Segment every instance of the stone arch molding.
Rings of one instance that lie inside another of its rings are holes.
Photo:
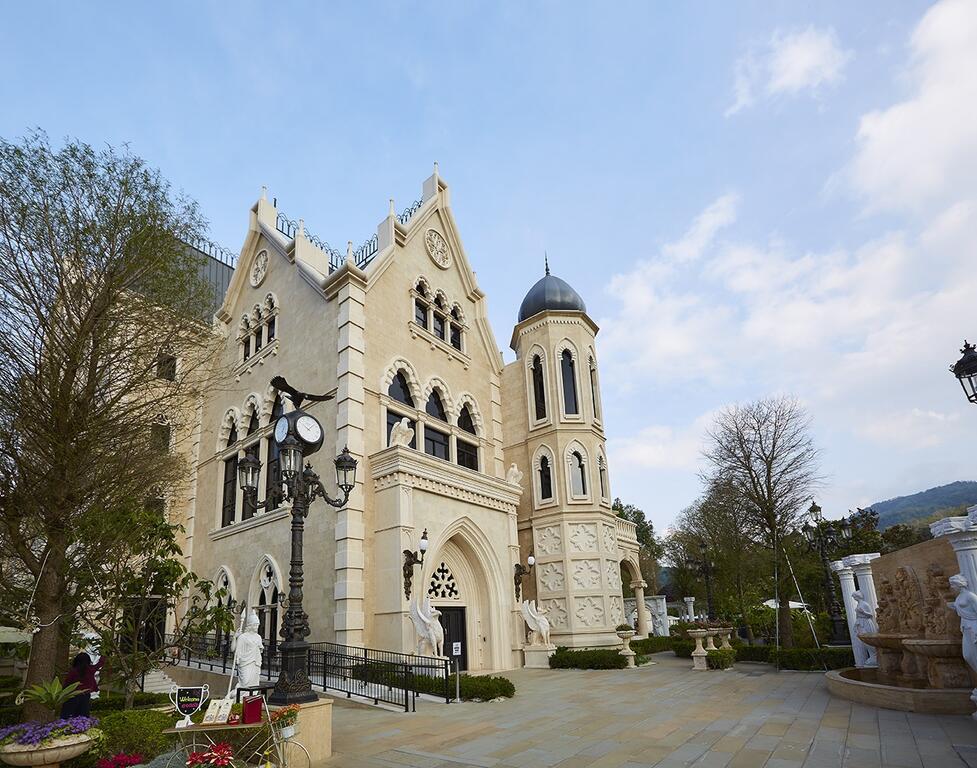
[[[380,395],[386,395],[391,383],[399,371],[403,372],[407,380],[411,395],[415,402],[415,406],[422,410],[426,399],[422,397],[422,389],[415,367],[405,358],[397,357],[387,367],[380,383]]]
[[[485,436],[485,430],[483,418],[476,400],[474,396],[468,392],[462,392],[457,397],[455,405],[455,409],[451,414],[452,421],[456,424],[464,406],[468,405],[471,413],[473,422],[476,428],[477,436]]]
[[[536,450],[533,455],[531,465],[532,484],[534,500],[537,505],[548,505],[556,503],[559,497],[558,469],[554,451],[547,444],[543,443]],[[551,496],[544,499],[542,495],[542,488],[540,478],[541,458],[545,456],[548,460],[550,472],[550,486]]]
[[[222,565],[217,569],[214,581],[214,585],[218,590],[222,585],[223,577],[226,577],[228,594],[226,597],[237,600],[239,596],[237,589],[237,585],[233,574],[231,570],[228,566]]]
[[[455,406],[448,387],[444,380],[437,376],[433,376],[428,381],[423,388],[421,401],[415,404],[420,410],[424,410],[428,399],[433,391],[437,391],[442,400],[442,404],[450,421],[455,418]]]
[[[594,493],[592,471],[592,465],[589,453],[582,443],[574,439],[566,447],[563,457],[563,469],[566,482],[566,492],[569,499],[578,501],[592,498]],[[585,484],[583,496],[573,494],[572,473],[576,471],[573,455],[575,452],[580,454],[583,464],[583,475]]]
[[[221,452],[227,447],[227,443],[230,433],[232,427],[235,428],[240,436],[241,414],[240,410],[233,406],[226,411],[219,427],[216,451]]]
[[[264,590],[269,598],[276,587],[280,595],[284,593],[284,584],[282,580],[282,572],[274,557],[266,553],[259,560],[252,574],[248,595],[248,609],[255,609],[259,602],[259,594]],[[271,565],[272,576],[269,581],[265,576],[266,565]]]
[[[245,430],[248,426],[244,423],[248,421],[253,413],[257,415],[260,422],[264,414],[264,410],[263,406],[264,398],[259,392],[252,392],[245,398],[243,413],[244,419],[241,423],[245,425]]]

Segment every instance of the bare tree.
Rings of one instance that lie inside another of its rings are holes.
[[[773,552],[777,576],[779,599],[778,627],[781,642],[786,648],[793,645],[789,607],[791,590],[788,570],[783,561],[783,539],[796,525],[820,480],[818,473],[818,452],[810,435],[810,419],[798,402],[792,398],[778,397],[730,407],[719,414],[707,434],[707,444],[703,455],[709,463],[716,479],[726,485],[729,491],[744,502],[745,519],[761,533],[765,543]]]
[[[65,662],[78,606],[98,596],[95,589],[112,554],[125,551],[132,529],[119,523],[117,512],[168,494],[185,480],[189,469],[172,444],[188,434],[199,392],[209,381],[217,340],[207,321],[213,297],[200,275],[200,253],[184,245],[197,239],[204,225],[193,202],[174,195],[159,173],[129,153],[71,142],[55,150],[43,133],[34,133],[16,144],[0,139],[0,446],[0,559],[14,576],[0,584],[0,603],[34,634],[27,679],[29,685],[50,679]]]

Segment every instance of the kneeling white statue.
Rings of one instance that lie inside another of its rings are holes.
[[[263,646],[263,638],[258,633],[259,620],[257,614],[252,610],[247,615],[246,621],[242,611],[242,619],[243,627],[237,631],[232,639],[232,648],[234,652],[234,659],[231,677],[229,681],[228,698],[235,689],[245,689],[257,687],[260,683]],[[237,679],[237,685],[231,687],[235,675]]]

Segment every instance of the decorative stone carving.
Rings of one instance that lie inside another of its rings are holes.
[[[568,626],[568,615],[566,607],[566,602],[564,598],[552,598],[554,599],[541,600],[539,604],[540,608],[545,610],[550,622],[552,628],[561,629],[566,629]]]
[[[949,578],[949,584],[957,595],[952,605],[959,618],[962,637],[962,654],[973,675],[977,673],[977,595],[970,589],[966,578],[959,573]],[[970,698],[977,704],[977,689],[975,689]],[[977,712],[972,716],[977,720]]]
[[[590,596],[576,599],[576,605],[575,614],[576,618],[583,626],[588,627],[602,626],[605,622],[604,618],[605,614],[601,599]]]
[[[582,589],[596,589],[600,587],[600,573],[597,560],[579,560],[573,562],[573,581],[574,585]]]
[[[546,616],[546,610],[537,608],[535,601],[523,601],[521,605],[521,612],[530,630],[529,637],[529,646],[550,646],[550,623]]]
[[[861,590],[856,590],[852,595],[855,602],[855,631],[857,636],[878,633],[879,629],[872,606],[865,600]],[[863,667],[878,667],[875,647],[863,643],[856,650],[862,658],[856,658],[856,666]]]
[[[249,279],[252,287],[256,287],[260,286],[264,279],[267,272],[268,260],[268,254],[267,250],[262,250],[256,255],[250,271]]]
[[[544,564],[539,567],[539,581],[545,591],[554,592],[562,591],[565,587],[565,580],[564,567],[562,563],[553,562]]]
[[[429,255],[436,265],[442,269],[447,269],[451,263],[450,250],[442,235],[437,231],[433,229],[428,229],[425,233],[425,245]]]
[[[610,589],[620,589],[621,585],[620,566],[618,562],[613,560],[605,561],[605,569],[607,584]]]
[[[950,585],[949,580],[939,566],[931,564],[927,570],[927,589],[928,595],[925,600],[926,609],[924,615],[926,638],[943,638],[955,634],[959,635],[957,621],[948,621],[948,616],[956,614],[948,605],[954,601],[954,592]]]
[[[624,622],[623,604],[622,597],[616,596],[611,596],[609,605],[611,618],[611,623],[617,625]]]
[[[549,526],[538,529],[537,537],[537,551],[544,555],[552,555],[559,554],[562,549],[562,538],[561,531],[559,526]]]
[[[648,598],[653,624],[653,631],[656,636],[665,637],[669,636],[669,625],[667,611],[667,600],[665,595],[655,595]]]
[[[512,463],[509,468],[506,475],[506,482],[510,484],[516,485],[521,487],[521,482],[523,478],[524,474],[520,471],[515,463]]]
[[[570,545],[572,551],[581,552],[593,552],[597,551],[597,537],[596,524],[574,524],[570,526]]]
[[[880,633],[891,634],[900,632],[900,625],[895,596],[892,583],[885,577],[880,577],[878,587],[878,607],[875,613]]]
[[[428,596],[437,599],[460,599],[460,593],[455,578],[446,564],[442,562],[437,569],[433,572],[429,588],[427,592]]]
[[[229,681],[228,698],[235,689],[251,688],[260,684],[260,679],[263,645],[263,639],[257,631],[260,621],[255,611],[251,609],[246,618],[243,610],[241,620],[243,625],[234,635],[232,639],[233,659],[233,671],[237,678],[237,685],[232,688],[230,684],[233,679],[233,674]]]
[[[605,553],[612,554],[616,553],[617,549],[617,542],[616,529],[610,526],[602,526],[601,529],[602,532],[603,546]]]
[[[392,427],[389,442],[391,446],[409,446],[414,437],[414,430],[410,425],[410,420],[406,417]]]
[[[924,623],[922,611],[923,597],[919,581],[913,569],[907,566],[903,566],[897,570],[895,578],[896,583],[894,589],[898,608],[901,631],[916,636],[921,636],[924,632]]]
[[[444,632],[439,619],[441,612],[432,607],[430,597],[425,597],[422,604],[416,595],[410,605],[410,614],[417,636],[417,655],[425,655],[425,650],[431,656],[443,657]]]

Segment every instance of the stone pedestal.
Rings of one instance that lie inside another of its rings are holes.
[[[702,647],[702,640],[707,634],[706,630],[688,630],[688,636],[694,639],[696,646],[692,653],[693,665],[692,669],[699,671],[707,670],[708,668],[706,659],[707,655],[707,651]]]
[[[732,628],[723,628],[717,631],[721,642],[719,649],[724,650],[732,650],[733,648],[729,641],[732,633]]]
[[[630,649],[630,640],[635,636],[635,632],[617,632],[618,636],[622,641],[622,649],[619,654],[626,657],[628,668],[635,668],[635,652]]]
[[[524,660],[524,667],[531,669],[549,669],[549,658],[555,653],[556,645],[549,645],[523,646]]]
[[[707,630],[705,636],[706,642],[705,651],[713,651],[717,650],[717,649],[714,643],[714,638],[718,635],[718,630]]]
[[[332,699],[321,698],[316,701],[302,704],[298,716],[296,741],[300,742],[308,752],[310,766],[321,765],[332,756]],[[305,761],[305,756],[299,748],[290,746],[286,750],[286,758],[289,764],[302,765]]]
[[[695,597],[684,597],[683,599],[686,604],[687,608],[687,619],[690,621],[694,621],[695,619],[694,607]]]

